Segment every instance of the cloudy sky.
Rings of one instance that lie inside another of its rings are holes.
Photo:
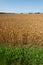
[[[10,12],[15,13],[13,12],[18,13],[22,13],[35,12],[43,12],[43,0],[0,0],[0,12]]]

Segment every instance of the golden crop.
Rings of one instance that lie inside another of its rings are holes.
[[[28,44],[32,44],[43,45],[43,14],[0,14],[0,44],[14,45],[17,44],[25,44],[23,45]]]

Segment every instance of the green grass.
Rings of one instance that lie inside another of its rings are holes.
[[[26,47],[16,47],[18,46],[12,47],[10,47],[6,46],[8,47],[2,46],[0,46],[0,65],[43,65],[43,48],[34,46],[30,47],[32,48]]]

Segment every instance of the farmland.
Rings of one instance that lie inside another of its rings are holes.
[[[31,44],[35,45],[33,44],[38,45],[39,45],[43,46],[43,14],[0,14],[0,45],[3,44],[10,45],[14,45],[18,44],[22,45],[22,44],[24,45],[29,44],[27,45]]]
[[[0,14],[0,65],[43,65],[43,14]]]

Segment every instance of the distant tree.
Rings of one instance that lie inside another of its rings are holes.
[[[16,13],[12,13],[0,12],[0,14],[18,14]]]
[[[19,13],[22,14],[24,13]]]
[[[4,12],[0,12],[0,14],[7,14]]]
[[[42,14],[39,12],[35,12],[35,14]]]
[[[27,14],[34,14],[31,12],[29,13]]]

